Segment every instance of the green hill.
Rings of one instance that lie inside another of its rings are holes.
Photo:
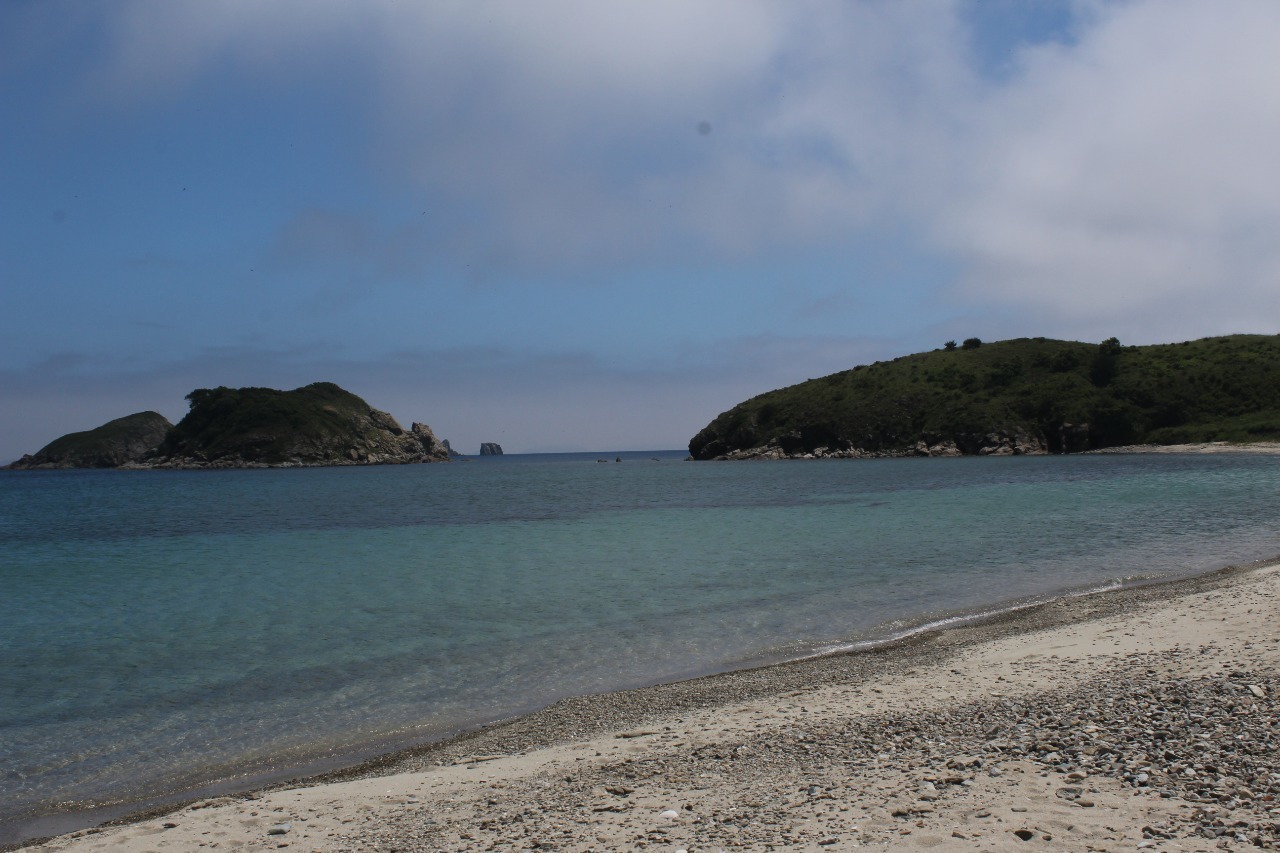
[[[151,410],[122,417],[91,430],[67,434],[51,442],[35,454],[27,455],[8,466],[13,469],[83,468],[111,468],[139,460],[162,442],[172,425],[164,416]]]
[[[199,389],[186,396],[191,406],[189,413],[170,431],[162,444],[140,464],[146,467],[210,467],[295,466],[428,462],[448,460],[448,451],[425,424],[414,424],[406,432],[390,414],[372,409],[364,400],[332,383],[319,382],[290,391],[254,387]]]
[[[1166,444],[1211,441],[1252,441],[1280,439],[1280,336],[1235,335],[1167,345],[1123,346],[1115,339],[1095,344],[1034,338],[983,344],[975,339],[955,346],[855,368],[756,396],[719,415],[689,443],[694,459],[797,456],[940,455],[1077,451],[1141,443]]]

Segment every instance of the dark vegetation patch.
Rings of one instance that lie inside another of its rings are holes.
[[[332,383],[320,382],[290,391],[256,387],[197,389],[186,396],[192,409],[171,431],[155,455],[161,457],[191,457],[207,460],[235,457],[250,462],[277,464],[299,453],[320,458],[335,448],[351,446],[369,438],[371,409],[361,398]],[[398,434],[402,431],[389,417],[386,424],[379,424]]]

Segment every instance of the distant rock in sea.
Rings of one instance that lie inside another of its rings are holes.
[[[286,392],[267,388],[231,388],[199,389],[186,396],[192,407],[154,452],[128,467],[157,468],[212,468],[279,467],[423,463],[449,460],[448,450],[426,424],[414,423],[405,431],[390,414],[373,409],[362,399],[332,383],[321,382]]]
[[[503,455],[502,447],[496,443],[487,442],[481,444],[480,451],[481,456]]]
[[[464,455],[452,448],[448,439],[442,439],[441,442],[450,457],[461,457]]]
[[[67,434],[50,443],[36,453],[27,455],[5,467],[16,470],[31,469],[114,468],[140,460],[163,442],[172,425],[165,417],[154,411],[133,414],[113,420],[92,430]]]

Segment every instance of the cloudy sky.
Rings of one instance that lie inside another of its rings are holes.
[[[405,422],[423,420],[466,453],[497,440],[510,452],[677,448],[720,411],[761,391],[962,338],[1054,337],[1150,344],[1235,332],[1280,333],[1280,5],[1272,0],[818,2],[762,0],[343,1],[7,0],[0,8],[0,463],[35,450],[56,436],[146,408],[180,419],[188,390],[219,385],[286,387],[334,380]]]

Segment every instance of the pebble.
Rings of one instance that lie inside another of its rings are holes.
[[[691,791],[713,779],[731,778],[745,790],[740,807],[707,814],[701,802],[683,823],[674,807],[656,813],[670,828],[638,826],[636,839],[661,848],[665,833],[688,828],[711,849],[867,846],[930,827],[935,806],[962,792],[974,767],[988,773],[1002,762],[1031,762],[1053,781],[1060,800],[1084,809],[1097,807],[1085,790],[1086,780],[1110,778],[1195,805],[1175,811],[1165,823],[1148,827],[1145,850],[1166,838],[1226,839],[1256,848],[1280,848],[1280,737],[1275,730],[1271,700],[1258,700],[1244,685],[1256,684],[1273,697],[1277,680],[1260,674],[1158,679],[1141,671],[1120,670],[1100,673],[1094,681],[1009,702],[977,702],[944,710],[902,711],[851,719],[807,722],[804,733],[767,728],[730,743],[706,743],[620,759],[557,781],[563,800],[556,818],[555,797],[548,789],[532,787],[523,795],[538,806],[486,818],[483,837],[511,847],[515,838],[543,850],[574,846],[560,821],[573,801],[602,797],[610,810],[625,810],[648,778]],[[857,773],[835,772],[833,784],[812,782],[812,768],[854,766],[870,760],[882,768],[897,768],[908,781],[886,808],[894,824],[860,829],[847,822],[840,833],[832,823],[809,827],[794,820],[814,803],[844,800],[837,786]],[[404,827],[368,827],[351,838],[351,849],[448,849],[448,822],[435,825],[414,824],[414,844],[403,846],[376,842],[380,835],[402,840]],[[1032,847],[1048,833],[1017,825],[1008,831]],[[972,812],[992,829],[1000,826],[988,808]],[[1011,804],[1009,812],[1026,815],[1028,806]],[[773,788],[797,772],[801,781]],[[940,758],[935,750],[939,741],[950,747]]]

